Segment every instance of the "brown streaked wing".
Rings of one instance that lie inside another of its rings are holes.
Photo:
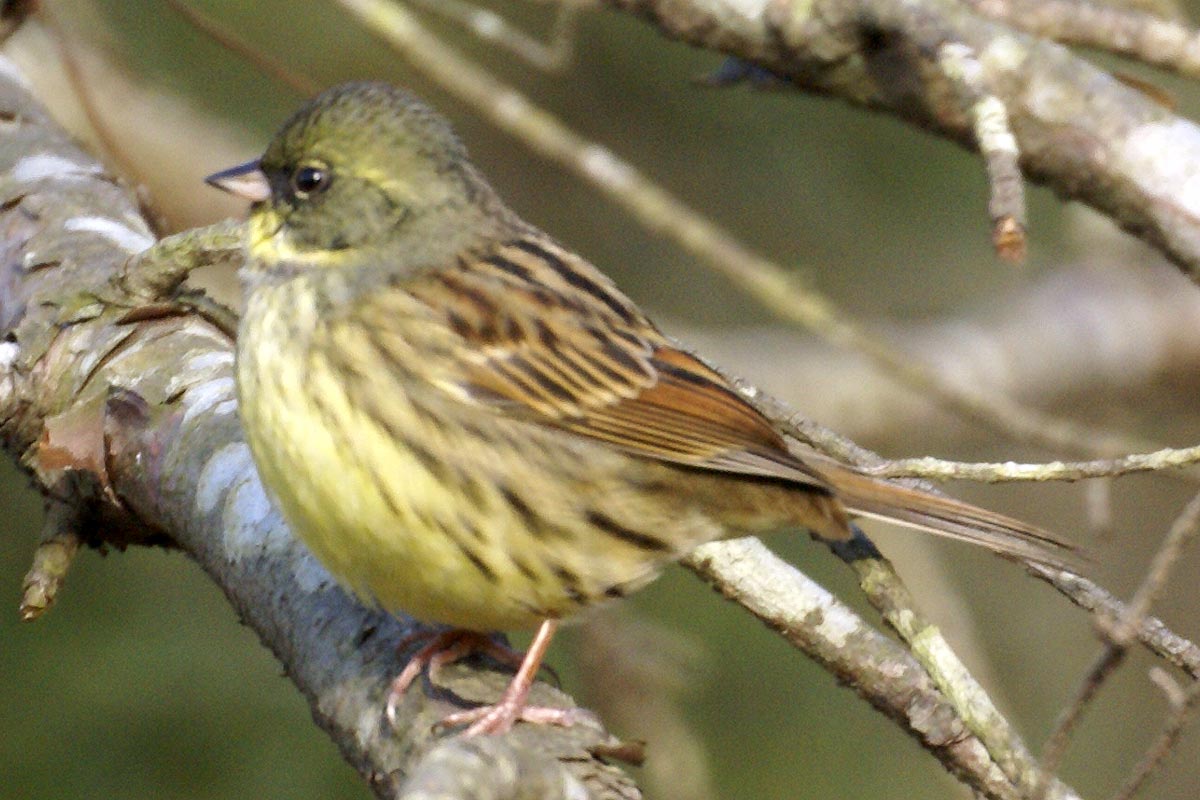
[[[766,418],[739,395],[724,378],[691,355],[674,347],[614,285],[588,262],[542,238],[522,238],[461,260],[456,268],[426,274],[406,281],[404,288],[444,318],[465,343],[460,353],[463,388],[473,397],[506,413],[607,443],[631,453],[691,467],[788,480],[824,490],[828,484],[786,449],[783,439]]]

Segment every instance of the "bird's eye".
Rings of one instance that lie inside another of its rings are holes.
[[[327,188],[330,182],[330,173],[324,167],[313,165],[305,165],[296,169],[291,178],[292,187],[297,197],[303,199],[320,192]]]

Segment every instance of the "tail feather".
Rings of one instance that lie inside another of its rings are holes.
[[[1003,555],[1062,569],[1072,569],[1083,559],[1075,546],[1045,530],[1010,517],[959,501],[873,478],[838,465],[821,465],[820,472],[832,487],[835,494],[851,514],[877,519],[978,545]]]

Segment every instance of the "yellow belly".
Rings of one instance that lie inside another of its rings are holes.
[[[587,605],[627,593],[651,579],[663,565],[699,541],[715,538],[720,532],[703,517],[682,518],[677,510],[644,505],[620,477],[626,458],[583,442],[578,452],[538,440],[539,428],[482,445],[477,434],[442,419],[435,426],[410,410],[404,390],[385,392],[387,409],[366,409],[345,376],[312,350],[310,332],[318,325],[316,308],[285,286],[253,294],[248,305],[239,339],[238,384],[244,430],[262,478],[292,528],[336,578],[366,601],[423,619],[479,630],[531,627],[546,617],[564,617]],[[669,551],[632,545],[595,530],[596,502],[603,514],[617,519],[632,513],[656,526],[684,530],[686,541]],[[386,364],[370,364],[358,381],[383,380]],[[583,459],[587,470],[575,478]]]

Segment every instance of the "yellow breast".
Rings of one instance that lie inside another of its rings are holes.
[[[531,627],[543,618],[566,616],[584,606],[626,593],[652,578],[677,552],[635,546],[596,530],[595,519],[626,511],[650,516],[673,514],[670,525],[688,524],[672,510],[638,507],[619,477],[625,458],[582,443],[573,448],[538,440],[540,430],[511,431],[498,422],[494,440],[479,440],[485,417],[464,429],[452,415],[442,418],[417,404],[372,353],[365,336],[343,335],[335,344],[353,357],[328,358],[313,293],[296,280],[277,286],[257,288],[249,297],[238,339],[238,386],[244,430],[262,478],[293,530],[338,580],[365,600],[427,620],[480,630]],[[580,471],[581,458],[587,459],[588,496],[601,496],[606,510],[586,507],[572,473]],[[703,520],[695,520],[690,538],[702,540],[716,537]]]

